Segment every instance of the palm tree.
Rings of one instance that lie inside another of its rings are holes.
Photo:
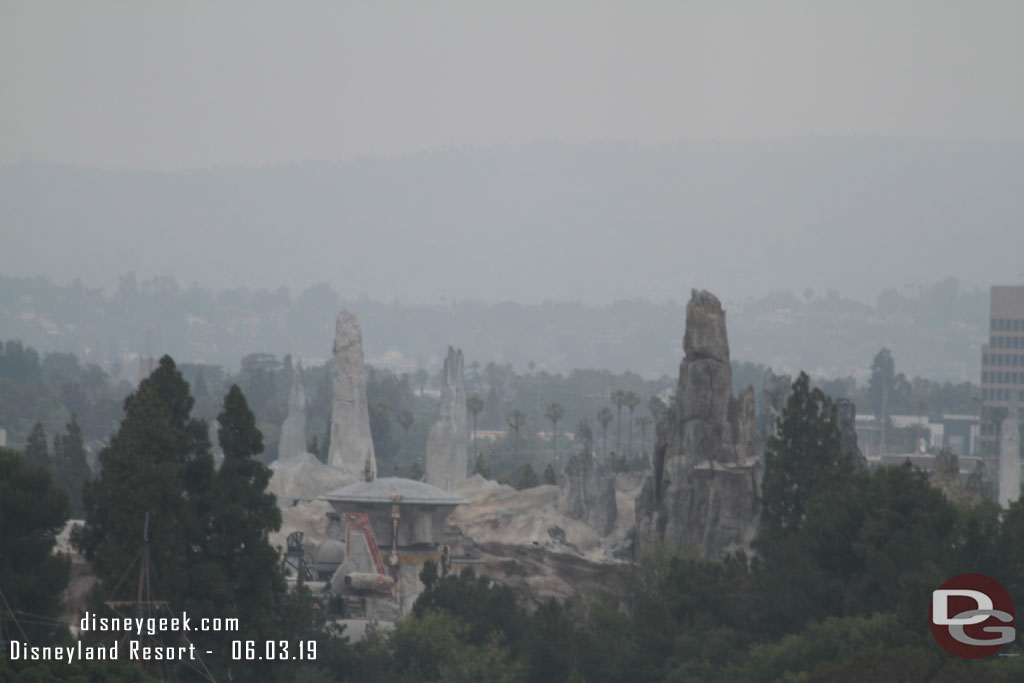
[[[514,445],[514,452],[515,460],[518,461],[519,450],[520,432],[521,428],[525,425],[526,419],[526,415],[518,409],[515,409],[506,416],[506,421],[509,427],[515,436]]]
[[[637,423],[641,429],[642,437],[641,456],[646,456],[646,449],[645,445],[646,441],[646,429],[654,423],[651,417],[644,415],[637,419]]]
[[[617,426],[616,451],[618,454],[621,450],[621,412],[626,400],[626,391],[619,389],[612,392],[611,396],[611,400],[617,409],[617,418],[616,422]]]
[[[632,390],[625,393],[624,402],[629,412],[629,423],[628,440],[627,453],[631,455],[631,440],[632,434],[633,414],[635,409],[640,402],[640,399]]]
[[[557,464],[557,422],[564,417],[564,409],[558,402],[550,404],[545,413],[545,417],[552,422],[553,429],[552,436],[553,462]]]
[[[400,427],[402,428],[405,442],[408,442],[408,432],[414,421],[414,415],[409,409],[403,409],[397,415],[396,420]]]
[[[478,414],[484,409],[484,400],[477,394],[473,394],[466,401],[467,409],[473,417],[473,449],[474,453],[477,453],[477,422]]]
[[[422,398],[425,386],[425,385],[429,379],[429,375],[427,371],[423,368],[419,368],[413,376],[414,380],[419,386],[420,391],[420,395]]]
[[[602,448],[602,456],[606,458],[607,430],[609,425],[614,418],[614,415],[609,407],[605,406],[597,412],[597,421],[601,424],[603,433]]]

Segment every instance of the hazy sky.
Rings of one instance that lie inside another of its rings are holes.
[[[737,139],[844,135],[1024,140],[1024,2],[787,0],[770,2],[601,2],[574,0],[487,2],[204,1],[0,0],[0,164],[12,163],[28,152],[37,159],[84,165],[164,169],[231,164],[254,165],[312,159],[346,159],[371,155],[397,155],[455,145],[484,146],[546,138],[575,142],[616,139],[652,142],[686,139]]]

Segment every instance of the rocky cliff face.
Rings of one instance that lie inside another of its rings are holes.
[[[335,340],[333,350],[332,368],[334,396],[332,407],[332,420],[328,464],[350,475],[360,478],[367,474],[372,478],[376,478],[376,464],[370,428],[366,392],[366,382],[361,332],[356,316],[346,309],[342,309],[337,316]]]
[[[707,557],[720,557],[729,551],[748,546],[756,534],[759,517],[758,497],[763,462],[756,445],[757,425],[753,387],[745,388],[738,397],[731,396],[731,371],[724,309],[711,292],[693,290],[687,309],[684,349],[675,400],[658,425],[653,474],[647,478],[636,502],[636,549],[639,554],[659,543]]]
[[[426,459],[426,482],[448,491],[467,478],[468,421],[464,380],[464,359],[462,351],[449,347],[442,375],[439,418],[428,435]]]
[[[957,454],[948,449],[942,449],[935,459],[931,480],[932,485],[939,489],[949,501],[958,502],[961,497],[961,485],[959,459]]]
[[[856,405],[848,399],[837,399],[836,404],[840,430],[841,448],[843,455],[851,458],[859,470],[867,469],[868,463],[866,458],[858,446],[856,431]]]
[[[588,424],[584,420],[577,428],[572,451],[559,481],[558,509],[561,513],[585,523],[603,536],[607,536],[615,527],[618,514],[616,499],[615,477],[598,466],[593,455],[593,438]]]
[[[278,459],[284,461],[297,460],[306,450],[306,418],[305,414],[306,402],[302,378],[301,362],[297,362],[293,368],[292,386],[289,398],[288,414],[282,426],[278,449]]]
[[[480,562],[472,566],[478,573],[503,583],[512,589],[523,604],[535,608],[551,597],[561,601],[568,599],[582,605],[599,590],[622,596],[625,592],[622,570],[629,566],[631,552],[635,490],[616,492],[619,513],[612,532],[603,537],[589,524],[563,513],[559,506],[560,490],[554,485],[543,485],[519,491],[474,475],[458,486],[457,493],[471,502],[457,508],[448,519],[446,538],[455,557],[470,556]]]

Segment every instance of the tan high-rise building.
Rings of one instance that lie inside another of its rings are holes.
[[[983,411],[980,437],[981,445],[985,452],[995,453],[997,447],[998,427],[985,418],[990,408],[1024,407],[1024,286],[992,286],[990,300],[990,330],[989,343],[982,346],[981,398]]]

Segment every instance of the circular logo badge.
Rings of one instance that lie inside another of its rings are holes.
[[[932,593],[929,618],[932,635],[941,647],[954,656],[971,659],[986,657],[994,654],[1005,645],[1015,640],[1014,609],[1010,595],[998,581],[982,574],[968,573],[953,577]]]

